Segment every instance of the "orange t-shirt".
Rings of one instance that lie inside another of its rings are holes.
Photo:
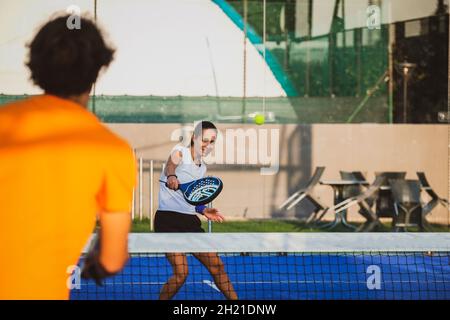
[[[130,146],[109,130],[90,112],[76,103],[50,95],[41,95],[0,107],[0,299],[67,299],[70,292],[66,283],[70,275],[66,271],[78,261],[80,254],[95,226],[96,215],[100,212],[131,212],[132,192],[135,182],[135,160]]]

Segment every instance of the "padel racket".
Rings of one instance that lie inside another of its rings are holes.
[[[190,204],[195,206],[199,205],[203,205],[208,203],[212,201],[219,195],[222,190],[223,186],[221,179],[214,177],[206,177],[183,184],[179,184],[178,190],[181,191],[186,201]],[[160,180],[160,182],[166,183],[166,187],[168,182]]]

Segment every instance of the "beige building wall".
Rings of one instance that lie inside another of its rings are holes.
[[[266,125],[262,126],[234,124],[218,124],[219,128],[224,135],[228,129],[245,129],[257,134],[262,130],[276,130],[279,135],[279,172],[273,175],[261,175],[260,168],[268,166],[230,163],[208,165],[208,174],[220,176],[224,182],[224,189],[220,197],[213,204],[230,218],[306,218],[310,208],[306,202],[288,212],[277,209],[289,194],[305,185],[316,166],[326,166],[323,180],[340,179],[339,170],[366,172],[369,183],[374,180],[374,171],[407,171],[407,179],[417,179],[415,171],[424,171],[431,185],[440,196],[448,198],[449,186],[448,127],[444,125],[400,125],[366,124]],[[143,216],[149,216],[149,211],[156,212],[161,165],[167,158],[171,149],[179,140],[180,134],[189,137],[190,132],[180,124],[107,124],[111,129],[126,139],[136,151],[136,157],[154,161],[154,207],[150,210],[150,185],[149,162],[144,162],[143,179]],[[449,223],[449,212],[439,205],[429,217],[429,221],[445,224]],[[317,195],[322,201],[331,206],[333,199],[332,189],[328,186],[317,186]],[[258,145],[252,146],[247,142],[245,148],[233,151],[247,154],[251,151],[258,152]],[[354,209],[349,212],[349,221],[361,221],[362,217]],[[139,216],[139,202],[136,201],[136,215]],[[329,212],[325,218],[332,219],[333,213]],[[425,194],[423,199],[428,200]],[[136,200],[139,193],[137,189]]]

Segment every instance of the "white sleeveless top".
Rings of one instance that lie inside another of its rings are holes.
[[[167,178],[163,170],[159,179],[164,182],[160,182],[159,193],[158,210],[171,211],[187,214],[196,215],[195,206],[189,204],[184,198],[181,191],[175,191],[166,187],[165,184]],[[200,166],[195,164],[193,161],[189,147],[185,147],[181,145],[177,145],[172,149],[171,154],[176,151],[180,151],[182,155],[182,158],[175,171],[176,174],[180,183],[187,183],[204,177],[206,173],[206,166],[202,159]]]

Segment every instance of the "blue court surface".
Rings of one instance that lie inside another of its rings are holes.
[[[450,261],[448,253],[437,253],[430,255],[424,253],[332,254],[303,254],[277,255],[273,254],[251,255],[231,255],[221,256],[225,264],[227,272],[240,299],[265,300],[323,300],[327,299],[364,300],[370,299],[393,300],[433,300],[438,299],[450,300]],[[112,299],[127,300],[158,299],[159,292],[172,273],[170,265],[164,256],[142,256],[132,256],[123,272],[106,280],[103,287],[98,286],[92,281],[81,280],[80,288],[71,290],[71,300],[97,299]],[[217,288],[207,270],[193,256],[188,256],[189,275],[185,283],[173,299],[194,300],[221,300],[225,297]]]

